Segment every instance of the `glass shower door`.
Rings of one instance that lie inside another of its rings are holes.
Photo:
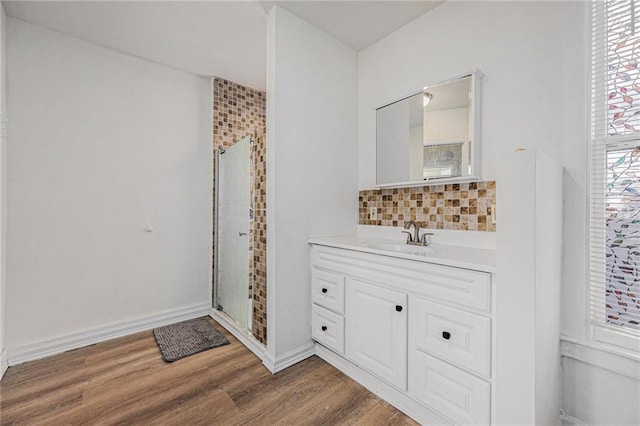
[[[220,153],[218,164],[218,202],[216,211],[218,215],[216,252],[217,260],[217,278],[216,283],[218,308],[234,320],[244,329],[249,329],[251,312],[250,308],[249,279],[249,221],[250,199],[250,137],[246,137]]]

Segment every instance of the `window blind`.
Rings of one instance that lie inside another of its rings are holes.
[[[610,335],[608,341],[634,349],[640,348],[640,68],[640,0],[618,0],[614,1],[597,1],[593,3],[592,17],[591,142],[590,167],[590,283],[589,294],[590,319],[599,336]]]

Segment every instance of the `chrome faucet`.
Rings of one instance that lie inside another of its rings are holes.
[[[420,228],[415,221],[408,221],[404,223],[404,228],[408,231],[401,231],[407,234],[407,239],[406,244],[424,246],[428,246],[427,236],[435,235],[433,233],[425,232],[420,237]],[[414,229],[413,235],[409,230],[413,227]]]

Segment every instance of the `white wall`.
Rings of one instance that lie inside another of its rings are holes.
[[[310,348],[310,275],[308,237],[312,235],[351,233],[356,232],[358,194],[357,189],[357,53],[313,26],[278,7],[273,7],[268,16],[267,93],[267,293],[268,335],[267,358],[276,365]]]
[[[489,179],[495,178],[500,155],[519,146],[536,147],[550,153],[559,152],[562,129],[562,100],[563,18],[564,12],[562,2],[446,2],[359,53],[359,188],[364,189],[374,186],[375,107],[424,87],[479,68],[486,76],[483,80],[482,124],[482,177]]]
[[[7,109],[6,94],[6,16],[3,5],[0,5],[0,379],[1,379],[7,366],[5,339],[6,297],[5,298],[6,288],[5,280],[6,270],[6,246],[7,200],[6,151],[7,147],[6,128]]]
[[[640,364],[629,359],[609,352],[596,350],[578,343],[564,341],[562,344],[564,356],[562,362],[564,378],[563,399],[563,410],[570,423],[574,418],[585,424],[596,425],[640,425]]]
[[[540,149],[564,165],[563,269],[561,330],[568,340],[588,342],[586,290],[587,278],[587,173],[589,98],[590,3],[585,2],[447,2],[359,53],[359,187],[364,190],[374,185],[375,107],[425,86],[477,68],[484,72],[482,114],[482,176],[487,179],[495,179],[504,154],[519,146]],[[637,389],[626,381],[640,379],[640,360],[635,363],[635,379],[621,374],[606,374],[605,369],[590,362],[590,358],[599,358],[603,352],[588,344],[583,351],[593,352],[585,361],[565,357],[563,361],[563,412],[579,420],[603,422],[614,408],[606,400],[585,395],[601,395],[601,389],[614,389],[618,381],[624,389]],[[638,408],[637,392],[618,392],[618,404]],[[637,414],[629,414],[632,410],[618,410],[613,418],[619,423],[637,423]],[[498,182],[498,229],[500,233],[500,182]]]
[[[205,79],[107,50],[86,42],[8,18],[8,98],[10,123],[8,149],[8,186],[7,329],[7,346],[10,351],[73,333],[145,317],[180,308],[207,303],[210,265],[211,193],[210,83]],[[153,226],[153,233],[143,232],[146,226]]]

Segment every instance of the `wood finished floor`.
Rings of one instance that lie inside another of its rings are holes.
[[[272,376],[256,357],[218,324],[211,320],[228,338],[232,344],[194,355],[170,364],[163,362],[151,330],[8,368],[0,384],[0,424],[97,425],[205,425],[278,425],[416,425],[412,420],[319,358],[314,356]]]

